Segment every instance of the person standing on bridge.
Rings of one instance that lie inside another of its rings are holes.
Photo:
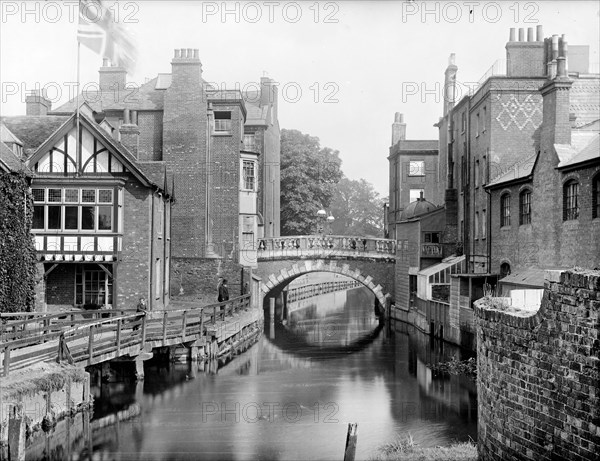
[[[223,280],[219,287],[218,292],[218,302],[221,302],[229,300],[229,293],[227,283],[227,279],[223,279]]]

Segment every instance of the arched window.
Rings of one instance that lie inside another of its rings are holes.
[[[563,190],[563,220],[573,220],[578,219],[579,213],[579,203],[578,199],[579,191],[579,183],[575,180],[570,180],[565,183]]]
[[[501,264],[500,270],[501,274],[500,273],[501,278],[503,278],[510,274],[511,272],[510,264],[506,262],[505,262]]]
[[[600,173],[593,178],[592,189],[592,218],[600,218]]]
[[[501,225],[502,227],[506,226],[510,226],[511,222],[510,217],[510,194],[506,193],[501,196]]]
[[[531,223],[531,192],[529,189],[525,189],[520,193],[519,202],[519,219],[520,225],[529,224]]]

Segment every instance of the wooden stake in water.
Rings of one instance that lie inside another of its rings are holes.
[[[355,457],[356,446],[357,440],[357,431],[358,423],[348,423],[348,429],[344,457],[344,461],[354,461]]]

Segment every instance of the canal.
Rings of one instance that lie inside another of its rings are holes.
[[[464,359],[466,353],[455,347],[431,338],[404,324],[381,327],[374,313],[374,298],[367,288],[354,288],[288,303],[284,317],[279,312],[271,322],[266,309],[265,333],[258,343],[214,372],[216,367],[203,367],[155,361],[146,367],[145,381],[137,383],[127,378],[112,380],[95,390],[94,412],[69,418],[47,434],[35,437],[27,450],[27,459],[170,460],[302,460],[306,459],[337,460],[342,459],[348,422],[358,422],[357,459],[368,459],[376,454],[378,447],[408,434],[421,446],[443,445],[456,441],[476,440],[477,424],[476,386],[473,380],[464,376],[438,376],[431,371],[430,365],[453,358]]]

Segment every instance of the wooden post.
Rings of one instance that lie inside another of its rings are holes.
[[[118,318],[117,325],[116,339],[117,345],[117,351],[116,353],[118,358],[120,355],[121,335],[121,328],[122,320]]]
[[[8,459],[12,461],[25,461],[25,456],[26,430],[25,417],[22,402],[10,408],[8,422]]]
[[[187,310],[184,310],[183,314],[182,323],[182,338],[185,342],[186,333],[187,321]]]
[[[5,379],[9,374],[10,362],[10,345],[6,345],[4,349],[4,375]]]
[[[204,315],[203,308],[200,308],[200,336],[203,336],[204,334]]]
[[[88,361],[88,365],[92,365],[93,349],[93,335],[94,327],[93,325],[89,327],[89,333],[88,352],[89,356]]]
[[[163,315],[163,346],[165,341],[166,343],[167,329],[167,323],[168,311],[165,311]]]
[[[145,345],[146,339],[146,324],[147,314],[144,314],[142,317],[142,321],[141,344],[141,348],[143,349]]]
[[[346,443],[344,457],[344,461],[354,461],[355,457],[356,446],[357,440],[357,429],[358,423],[348,423],[348,429]]]
[[[215,306],[217,305],[213,306],[213,315],[212,317],[213,323],[216,323],[217,319],[217,306]]]

